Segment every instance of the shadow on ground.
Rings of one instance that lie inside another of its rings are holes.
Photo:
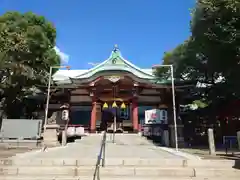
[[[186,147],[181,148],[180,147],[181,151],[195,155],[196,155],[204,159],[216,159],[235,160],[236,162],[236,167],[240,169],[239,165],[240,163],[240,151],[236,149],[232,149],[227,151],[227,154],[225,148],[217,148],[216,151],[216,155],[213,155],[215,156],[209,154],[209,150],[207,146],[195,146],[193,147]],[[152,136],[151,138],[145,138],[147,139],[155,145],[158,146],[163,146],[161,143],[160,139],[161,138]]]

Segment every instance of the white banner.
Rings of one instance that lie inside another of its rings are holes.
[[[145,124],[166,124],[168,123],[167,116],[167,111],[165,110],[153,109],[151,110],[146,110],[145,113]]]

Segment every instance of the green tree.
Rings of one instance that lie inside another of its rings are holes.
[[[163,62],[164,65],[171,64],[174,66],[174,76],[179,80],[184,80],[188,79],[190,80],[197,79],[192,77],[197,75],[196,71],[195,73],[196,68],[195,67],[197,66],[196,61],[192,61],[192,59],[196,59],[194,57],[195,55],[191,48],[192,42],[191,38],[190,40],[186,40],[183,44],[178,45],[176,48],[171,51],[167,52],[164,53]],[[156,75],[160,77],[164,76],[168,76],[170,75],[169,68],[168,68],[161,67],[156,70]]]
[[[211,102],[221,99],[223,100],[239,98],[240,96],[240,87],[238,78],[240,74],[240,17],[240,0],[221,0],[217,1],[213,0],[199,0],[196,5],[196,7],[193,12],[193,16],[191,26],[197,60],[203,67],[201,71],[204,74],[203,78],[204,82],[210,85],[206,90],[207,99]]]
[[[60,65],[60,59],[54,49],[56,37],[56,30],[54,26],[43,17],[32,13],[26,13],[22,14],[17,12],[8,12],[1,16],[0,17],[0,71],[1,83],[0,87],[5,111],[9,118],[19,118],[23,99],[27,95],[31,94],[35,87],[42,84],[45,84],[47,79],[50,66],[56,65]]]
[[[240,98],[240,86],[239,82],[240,70],[240,0],[198,0],[195,7],[192,12],[191,30],[192,34],[187,41],[177,47],[171,52],[164,55],[164,63],[170,64],[174,64],[176,78],[181,78],[201,83],[206,85],[203,92],[201,92],[202,98],[210,103]]]

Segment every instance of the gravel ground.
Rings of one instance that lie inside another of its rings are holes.
[[[181,150],[181,151],[190,153],[196,155],[197,155],[205,159],[225,159],[236,160],[240,160],[240,150],[238,151],[239,150],[234,150],[228,151],[227,155],[226,152],[223,150],[218,150],[216,151],[216,155],[212,156],[213,155],[209,155],[209,150],[207,149],[202,149],[198,148],[200,149],[194,148],[184,148],[182,149]]]

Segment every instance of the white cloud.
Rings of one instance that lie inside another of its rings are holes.
[[[61,63],[68,63],[69,59],[69,55],[64,53],[65,52],[62,52],[59,48],[55,46],[54,48],[56,52],[60,57],[61,61]]]

